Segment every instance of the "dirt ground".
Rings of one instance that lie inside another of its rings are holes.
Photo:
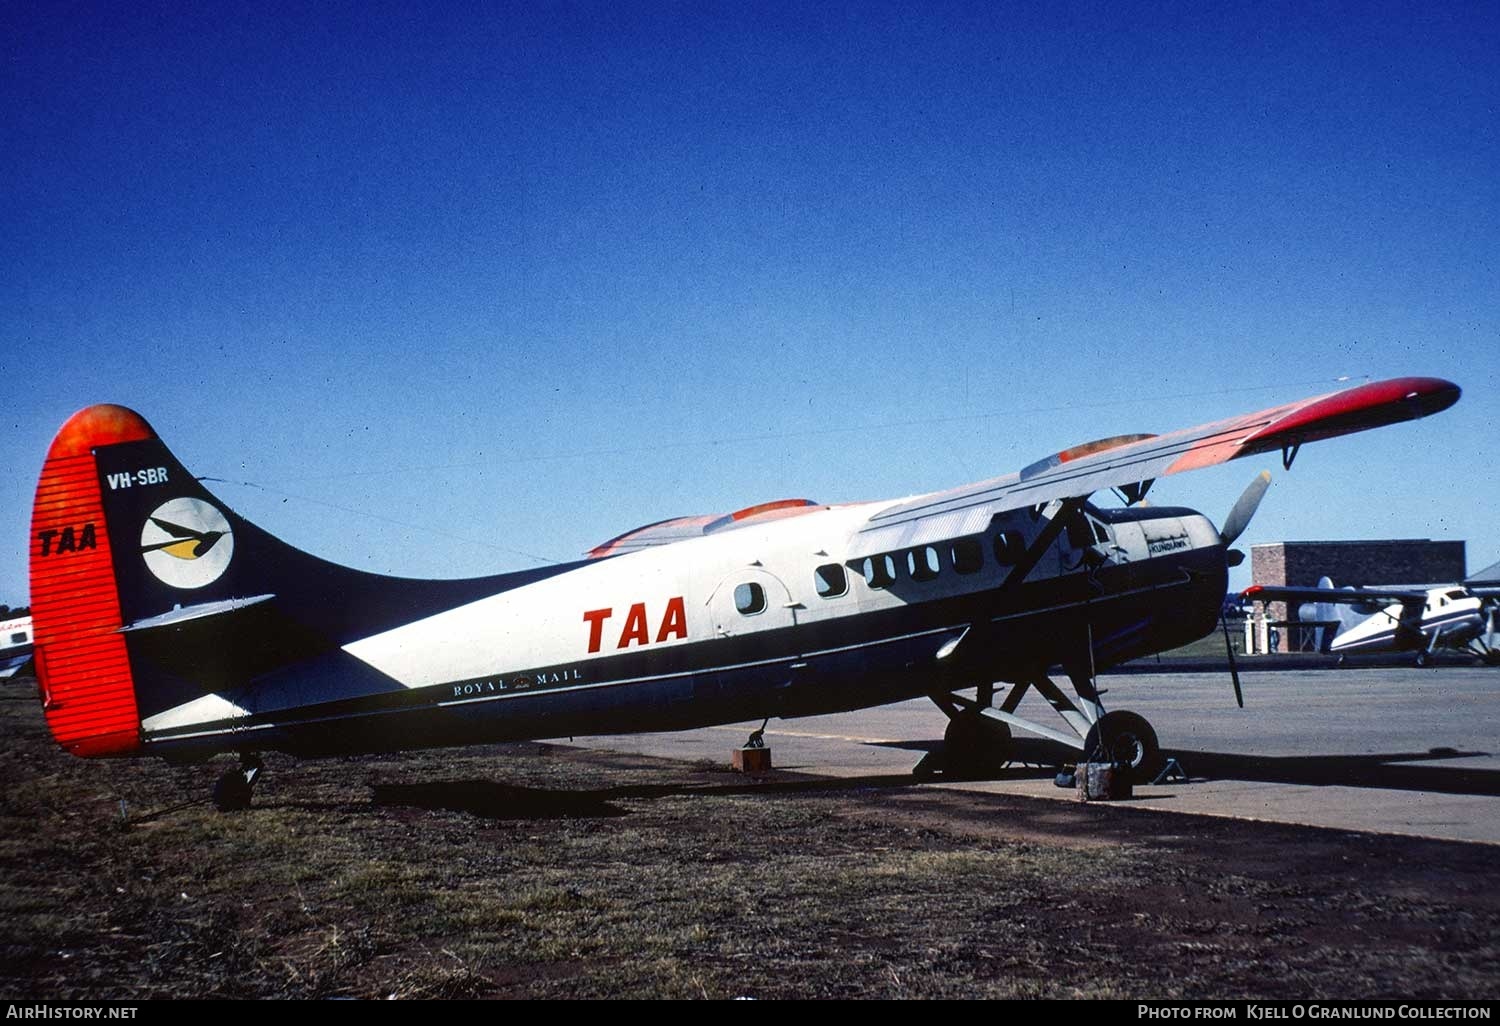
[[[1500,890],[1496,848],[946,791],[898,777],[828,780],[785,774],[750,782],[723,768],[528,744],[313,762],[272,755],[251,811],[219,815],[204,799],[226,762],[175,768],[153,761],[84,761],[62,754],[49,740],[29,681],[0,686],[0,997],[32,999],[238,997],[726,997],[1493,998],[1500,980]]]

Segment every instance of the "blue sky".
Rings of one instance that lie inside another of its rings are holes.
[[[636,524],[794,495],[837,502],[908,494],[1005,472],[1079,441],[1123,432],[1168,430],[1334,388],[1340,376],[1438,375],[1465,387],[1459,406],[1433,419],[1308,447],[1289,476],[1271,461],[1248,461],[1161,482],[1153,498],[1200,507],[1217,521],[1263,464],[1278,480],[1242,544],[1288,539],[1419,537],[1468,540],[1471,569],[1500,558],[1493,448],[1500,416],[1500,9],[1493,4],[1349,5],[916,4],[840,4],[319,5],[294,7],[10,5],[0,43],[0,327],[5,355],[6,471],[0,487],[0,602],[24,603],[30,499],[47,442],[73,410],[104,400],[138,408],[193,472],[257,484],[218,487],[228,504],[310,552],[366,569],[418,576],[484,574],[568,557]]]

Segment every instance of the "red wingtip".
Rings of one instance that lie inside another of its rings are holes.
[[[153,438],[157,435],[143,417],[129,409],[115,404],[97,404],[74,413],[58,432],[48,452],[48,458],[84,455],[98,447]]]
[[[1245,440],[1243,452],[1262,451],[1289,443],[1319,440],[1366,429],[1424,417],[1445,410],[1458,401],[1462,390],[1454,383],[1438,378],[1408,377],[1374,382],[1329,395],[1300,407]]]

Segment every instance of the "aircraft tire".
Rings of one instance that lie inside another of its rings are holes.
[[[250,808],[252,795],[252,787],[246,780],[242,771],[237,769],[227,771],[219,777],[213,789],[212,800],[217,810],[221,812],[239,811]]]
[[[944,735],[945,770],[949,775],[978,778],[994,776],[1007,766],[1010,756],[1011,731],[1009,725],[974,712],[969,712],[950,719]]]
[[[1083,749],[1088,757],[1097,757],[1101,754],[1108,760],[1127,767],[1134,784],[1148,783],[1159,775],[1166,762],[1153,728],[1145,718],[1132,712],[1120,710],[1107,713],[1089,730]]]

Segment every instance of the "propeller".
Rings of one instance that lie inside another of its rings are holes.
[[[1222,542],[1227,548],[1244,532],[1255,513],[1272,481],[1269,471],[1261,471],[1252,481],[1230,509],[1220,533]],[[1221,608],[1221,626],[1223,630],[1228,664],[1237,704],[1240,708],[1244,707],[1243,697],[1236,659],[1229,631],[1226,609]],[[1231,549],[1229,563],[1233,567],[1243,561],[1243,553]]]
[[[1236,699],[1239,708],[1244,708],[1244,702],[1235,654],[1229,631],[1226,611],[1221,608],[1221,624],[1225,639],[1227,660]]]
[[[1271,474],[1267,471],[1262,471],[1252,481],[1232,507],[1225,519],[1221,534],[1221,539],[1226,547],[1232,544],[1244,531],[1257,509],[1271,483]]]

